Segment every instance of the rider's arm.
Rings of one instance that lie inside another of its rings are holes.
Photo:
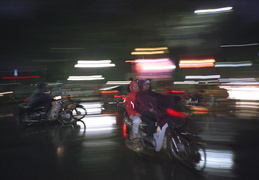
[[[138,115],[138,113],[135,109],[135,97],[131,96],[131,94],[128,94],[128,95],[125,102],[127,113],[130,115]]]

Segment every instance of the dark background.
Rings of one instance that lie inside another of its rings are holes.
[[[256,62],[258,58],[258,46],[245,48],[219,48],[224,44],[245,44],[258,42],[259,18],[258,6],[259,2],[255,0],[229,0],[225,1],[221,0],[208,1],[202,0],[185,0],[181,1],[163,0],[159,1],[149,0],[129,0],[125,1],[117,0],[76,0],[72,1],[66,0],[47,0],[43,1],[37,0],[1,0],[0,5],[0,23],[1,27],[0,40],[0,72],[1,77],[13,75],[13,69],[18,68],[19,76],[26,75],[40,75],[51,81],[66,79],[70,75],[87,75],[100,74],[93,70],[81,70],[73,68],[78,59],[91,60],[111,59],[116,64],[116,68],[102,70],[102,74],[109,80],[125,80],[125,74],[131,71],[130,64],[124,61],[135,58],[129,54],[137,47],[155,47],[164,46],[169,47],[170,53],[169,55],[176,63],[182,55],[195,54],[212,54],[218,62],[223,61],[240,61],[251,60]],[[233,12],[200,15],[194,14],[194,10],[199,9],[217,8],[233,6]]]

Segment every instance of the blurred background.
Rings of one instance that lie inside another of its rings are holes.
[[[235,99],[258,100],[258,46],[259,14],[256,9],[259,2],[252,0],[224,0],[210,1],[196,0],[172,1],[166,0],[158,1],[140,1],[131,0],[124,2],[116,0],[106,1],[100,1],[88,0],[83,2],[79,1],[58,0],[54,1],[47,0],[43,2],[39,1],[17,0],[7,1],[3,0],[0,4],[1,39],[0,68],[0,88],[1,98],[5,101],[17,101],[27,97],[38,81],[44,80],[51,84],[60,83],[66,83],[69,93],[80,96],[102,96],[102,88],[117,87],[128,83],[130,78],[135,79],[152,79],[154,83],[153,88],[160,92],[175,90],[186,90],[190,88],[203,89],[209,85],[226,89],[228,93],[228,98]],[[126,91],[118,93],[125,95]]]
[[[259,0],[183,0],[179,1],[167,0],[83,0],[0,0],[0,123],[1,157],[1,168],[8,179],[28,178],[28,174],[33,179],[85,179],[250,179],[255,179],[259,176],[257,171],[259,143],[258,139],[259,95]],[[178,108],[191,116],[188,122],[189,128],[206,142],[207,166],[203,174],[187,170],[177,162],[172,164],[144,159],[131,153],[125,146],[126,130],[124,122],[124,107],[123,102],[128,92],[128,84],[135,79],[150,79],[154,91],[175,97]],[[20,128],[17,117],[17,104],[27,101],[39,81],[47,81],[50,90],[63,83],[62,90],[86,108],[88,114],[77,127],[51,126]]]

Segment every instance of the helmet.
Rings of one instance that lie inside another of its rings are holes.
[[[37,88],[42,89],[40,88],[44,88],[43,87],[48,85],[46,82],[42,81],[41,81],[37,83]]]

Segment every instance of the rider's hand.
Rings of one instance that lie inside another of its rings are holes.
[[[150,112],[154,112],[156,111],[152,108],[150,108],[149,110]]]
[[[136,112],[136,116],[142,117],[141,116],[141,114],[137,113]]]

